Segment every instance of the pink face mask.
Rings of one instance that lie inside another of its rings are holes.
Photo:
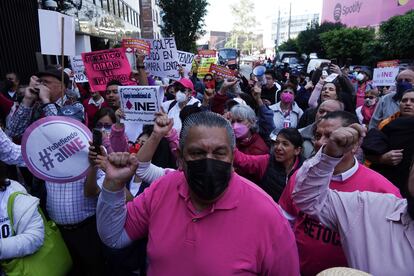
[[[293,94],[291,94],[287,92],[283,92],[281,95],[281,101],[284,103],[290,104],[291,103],[294,101],[294,97]]]
[[[249,130],[249,128],[245,125],[237,122],[232,125],[235,135],[236,139],[244,138],[247,134]]]

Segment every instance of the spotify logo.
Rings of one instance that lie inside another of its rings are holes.
[[[337,3],[334,9],[334,19],[335,21],[339,21],[340,20],[342,11],[342,7],[340,3]]]

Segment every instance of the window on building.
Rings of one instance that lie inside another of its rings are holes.
[[[113,2],[113,14],[116,16],[118,16],[118,12],[119,12],[118,8],[118,4],[116,0],[112,0]]]
[[[111,13],[112,12],[113,14],[114,10],[113,5],[113,0],[107,0],[108,4],[108,12]]]
[[[102,7],[103,9],[104,4],[103,6],[103,0],[100,0],[101,9]]]
[[[125,21],[126,14],[125,9],[125,5],[122,1],[122,17]]]
[[[121,9],[120,0],[117,0],[118,13],[118,17],[121,17]]]
[[[136,13],[136,17],[137,25],[135,25],[139,28],[140,28],[140,24],[139,17],[138,13]]]
[[[109,5],[108,0],[102,0],[103,4],[102,8],[107,11],[109,11],[109,9],[108,5],[108,3]]]

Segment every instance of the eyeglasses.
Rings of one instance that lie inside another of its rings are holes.
[[[376,97],[372,96],[365,96],[364,99],[373,99]]]
[[[112,125],[113,124],[103,123],[98,122],[96,125],[96,128],[100,128],[99,129],[103,128],[107,129],[111,129]]]

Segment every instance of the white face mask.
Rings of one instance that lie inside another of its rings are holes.
[[[187,97],[186,94],[180,91],[178,91],[175,96],[176,100],[178,103],[182,103],[186,101]]]
[[[359,73],[356,78],[358,81],[362,81],[365,77],[364,74],[360,73]]]

